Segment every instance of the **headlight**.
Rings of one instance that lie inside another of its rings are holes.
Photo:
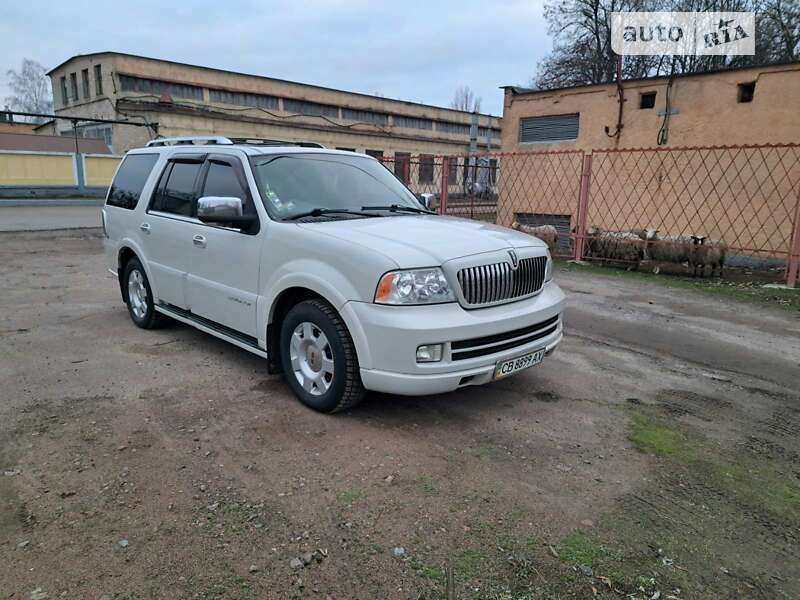
[[[547,282],[551,281],[553,278],[553,261],[548,251],[545,272],[545,276],[544,281]]]
[[[375,302],[382,304],[405,305],[428,304],[451,302],[455,302],[455,297],[441,269],[435,268],[395,271],[385,274],[379,282],[375,296]]]

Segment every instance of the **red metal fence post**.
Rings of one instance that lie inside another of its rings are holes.
[[[787,264],[787,286],[793,288],[796,284],[798,279],[800,268],[800,192],[798,192],[798,199],[795,210],[793,224],[793,232],[790,243],[789,254]]]
[[[449,177],[449,157],[442,157],[442,165],[440,199],[439,213],[443,215],[446,214],[447,208]]]
[[[581,260],[584,253],[584,247],[589,199],[589,191],[592,169],[592,154],[585,154],[583,158],[578,204],[575,246],[575,260]]]

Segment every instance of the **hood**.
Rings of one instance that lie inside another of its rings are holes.
[[[411,215],[379,218],[337,220],[298,224],[303,228],[361,245],[374,252],[378,252],[395,261],[400,268],[409,268],[441,265],[452,259],[512,248],[535,247],[546,248],[546,244],[537,238],[517,231],[481,221],[434,215]]]

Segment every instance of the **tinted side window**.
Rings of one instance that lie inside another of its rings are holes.
[[[236,197],[245,200],[245,194],[234,169],[231,165],[213,162],[211,162],[209,168],[202,196]]]
[[[152,210],[176,214],[188,217],[192,215],[195,181],[203,163],[194,163],[174,162],[163,175],[152,206]]]
[[[140,195],[150,173],[158,158],[158,154],[133,154],[125,157],[115,177],[110,189],[107,201],[107,205],[134,210],[138,202]]]

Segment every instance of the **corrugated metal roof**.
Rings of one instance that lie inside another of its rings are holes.
[[[0,132],[0,150],[51,152],[75,152],[75,141],[73,137]],[[103,139],[78,137],[79,152],[90,154],[111,154],[110,150]]]

